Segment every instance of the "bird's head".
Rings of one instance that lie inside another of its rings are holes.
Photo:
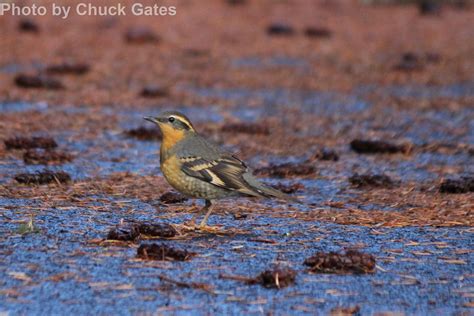
[[[167,111],[162,113],[155,117],[144,117],[145,120],[149,121],[158,125],[163,135],[163,142],[168,142],[170,146],[182,139],[187,135],[195,133],[195,129],[189,119],[183,114],[179,112],[173,111]]]

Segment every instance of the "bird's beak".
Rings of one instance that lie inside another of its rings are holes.
[[[144,119],[153,123],[157,124],[160,122],[155,118],[150,116],[146,116],[145,118],[144,116]]]

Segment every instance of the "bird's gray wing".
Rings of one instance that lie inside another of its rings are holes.
[[[216,145],[199,136],[188,139],[179,145],[179,150],[177,147],[176,153],[182,164],[182,170],[188,175],[227,190],[232,191],[236,191],[244,195],[259,197],[274,197],[282,199],[297,201],[296,199],[281,192],[265,185],[253,176],[251,170],[247,167],[245,163],[230,153],[221,149]]]
[[[249,172],[248,167],[239,159],[229,154],[221,154],[217,159],[207,159],[197,156],[180,157],[183,172],[190,176],[201,180],[230,191],[237,191],[243,194],[258,197],[264,196],[256,191],[244,180],[244,175]]]

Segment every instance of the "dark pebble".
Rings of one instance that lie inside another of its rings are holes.
[[[309,266],[311,272],[318,273],[328,273],[343,274],[352,273],[357,274],[374,273],[375,269],[376,261],[373,255],[360,252],[356,250],[349,250],[345,253],[328,252],[330,253],[319,252],[304,261],[304,265]]]
[[[17,86],[24,88],[38,88],[56,90],[65,88],[61,81],[57,79],[48,76],[42,75],[33,75],[19,74],[14,79]]]
[[[411,72],[412,71],[419,71],[424,69],[424,65],[423,58],[422,58],[415,54],[410,52],[406,53],[404,53],[401,57],[398,63],[393,66],[393,69],[399,71]]]
[[[256,277],[248,281],[247,283],[252,284],[260,284],[267,288],[283,288],[288,286],[294,284],[296,277],[297,273],[293,270],[288,268],[275,268],[266,270],[261,273]]]
[[[50,74],[68,74],[81,75],[85,74],[90,71],[90,65],[83,63],[65,62],[60,64],[50,65],[46,68],[46,72]]]
[[[418,1],[418,5],[419,13],[422,15],[438,15],[440,14],[442,9],[442,5],[441,1],[437,0],[420,0],[422,1]]]
[[[396,153],[402,153],[406,154],[411,152],[412,146],[405,144],[400,145],[391,143],[386,141],[376,140],[370,140],[356,139],[350,142],[351,149],[358,153],[368,154],[385,153],[393,154]]]
[[[243,5],[247,3],[247,0],[226,0],[225,2],[230,5],[232,6]]]
[[[267,167],[260,168],[255,170],[255,173],[261,175],[266,175],[276,177],[283,178],[291,176],[303,176],[315,174],[317,170],[312,164],[306,162],[298,164],[292,163],[286,163],[275,165],[277,164],[271,164]]]
[[[274,36],[291,36],[295,34],[295,33],[294,29],[290,26],[286,24],[274,23],[276,24],[272,24],[267,27],[267,34]]]
[[[269,135],[270,131],[269,127],[263,124],[241,122],[239,123],[230,123],[225,125],[221,127],[221,131],[223,132],[238,133],[250,134],[255,135]]]
[[[149,237],[157,237],[170,238],[176,236],[177,232],[174,227],[169,224],[165,223],[138,223],[140,224],[135,224],[135,226],[138,230],[140,234],[145,235]]]
[[[139,237],[144,236],[154,238],[152,237],[169,238],[174,237],[177,233],[173,226],[165,223],[151,223],[144,222],[140,223],[136,223],[127,225],[121,225],[113,228],[108,231],[107,239],[113,240],[128,241],[136,241]]]
[[[38,33],[40,32],[40,29],[37,23],[31,20],[27,19],[22,19],[20,22],[19,20],[18,29],[23,32]]]
[[[4,142],[6,149],[25,149],[40,148],[47,149],[56,148],[57,144],[53,138],[47,137],[16,137],[5,140]]]
[[[45,170],[45,171],[34,173],[24,173],[16,175],[14,178],[17,182],[24,184],[36,184],[41,185],[39,184],[58,183],[66,183],[71,181],[71,177],[68,173],[61,171],[56,172]]]
[[[305,37],[306,36],[312,38],[329,38],[332,36],[332,32],[329,29],[320,27],[309,27],[304,30]]]
[[[174,261],[185,261],[190,259],[194,254],[194,253],[183,250],[178,249],[162,244],[151,244],[141,244],[137,250],[137,257],[143,259],[147,260]]]
[[[368,174],[360,175],[356,173],[350,177],[349,178],[349,182],[353,185],[357,187],[391,187],[394,185],[394,181],[389,177],[387,175],[381,174],[371,175],[373,174]]]
[[[168,90],[162,87],[154,85],[150,85],[145,87],[144,87],[142,91],[140,92],[140,96],[147,98],[152,98],[165,97],[169,95],[169,94]]]
[[[167,192],[160,196],[160,201],[165,204],[175,204],[184,202],[188,199],[186,197],[179,193],[170,191],[171,192]]]
[[[279,184],[272,185],[270,186],[284,193],[288,194],[292,194],[305,188],[304,187],[302,184],[296,183],[288,185],[286,185],[282,183],[277,183]]]
[[[325,148],[321,148],[323,149],[318,149],[314,155],[312,156],[310,160],[314,160],[333,161],[338,161],[339,159],[339,154],[333,150]]]
[[[158,141],[162,139],[162,137],[161,133],[159,129],[155,127],[148,128],[144,127],[139,127],[137,128],[136,128],[125,131],[125,133],[127,136],[135,138],[144,141],[154,141],[158,140]]]
[[[125,34],[125,38],[127,42],[132,43],[138,44],[151,43],[155,43],[159,42],[160,39],[158,35],[156,35],[154,31],[146,27],[134,27],[128,29]]]
[[[128,225],[126,226],[121,226],[110,229],[107,235],[107,239],[109,240],[130,241],[134,241],[138,239],[140,235],[140,233],[137,226],[135,225]]]
[[[26,164],[41,164],[45,165],[54,164],[61,164],[67,162],[73,161],[73,156],[65,152],[59,151],[48,150],[34,149],[30,149],[23,154],[23,159]]]
[[[465,176],[458,179],[445,179],[441,184],[439,190],[439,192],[444,193],[450,193],[459,194],[463,193],[474,192],[474,176]]]

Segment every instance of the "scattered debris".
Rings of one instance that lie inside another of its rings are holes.
[[[62,82],[54,78],[48,76],[42,75],[36,75],[18,74],[14,80],[16,85],[23,88],[40,88],[54,90],[64,89],[65,87]]]
[[[261,175],[267,175],[267,176],[283,178],[291,176],[300,176],[305,175],[303,176],[311,175],[316,173],[316,168],[311,164],[307,162],[299,163],[299,164],[294,163],[272,164],[268,165],[270,166],[260,168],[255,170],[255,173]]]
[[[140,235],[140,233],[136,225],[120,225],[109,230],[108,234],[107,235],[107,240],[132,241],[134,241],[138,239]]]
[[[331,308],[330,315],[333,316],[346,316],[359,315],[360,311],[360,307],[357,305],[349,307],[336,307],[332,309]]]
[[[74,157],[66,152],[50,150],[36,149],[28,149],[23,155],[23,161],[27,164],[41,164],[45,165],[56,164],[60,164],[72,161]]]
[[[33,233],[37,233],[40,232],[40,228],[39,230],[34,224],[34,221],[33,216],[30,216],[30,218],[26,223],[22,223],[19,227],[18,226],[17,233],[21,235],[25,235]]]
[[[440,14],[442,9],[442,5],[441,1],[435,0],[421,0],[419,1],[418,2],[418,9],[420,14],[423,15],[438,15]]]
[[[132,43],[138,44],[151,43],[155,43],[159,42],[160,38],[154,33],[154,31],[146,27],[132,27],[127,30],[125,34],[125,38],[127,42]]]
[[[321,273],[333,273],[340,274],[353,273],[357,274],[370,273],[375,273],[375,258],[370,254],[362,253],[356,250],[348,250],[345,254],[333,252],[325,253],[319,252],[304,261],[305,265],[310,267],[310,272]]]
[[[125,134],[130,137],[131,137],[144,141],[161,141],[162,137],[160,130],[158,128],[154,127],[146,128],[148,127],[140,127],[136,128],[125,131]]]
[[[294,270],[287,268],[286,269],[280,268],[275,268],[273,269],[267,270],[263,272],[255,278],[255,283],[259,283],[268,288],[281,288],[289,286],[295,282],[296,274]]]
[[[48,170],[35,173],[22,173],[15,176],[14,179],[18,182],[24,184],[38,184],[38,185],[51,183],[55,182],[60,184],[70,182],[71,178],[69,174],[65,172],[61,171],[55,172]]]
[[[349,178],[349,182],[353,185],[357,187],[390,187],[394,185],[394,181],[388,176],[383,174],[365,174],[361,175],[357,173],[356,173],[350,177]]]
[[[240,133],[256,135],[269,135],[270,131],[269,127],[263,124],[251,123],[244,122],[241,122],[237,123],[232,123],[226,124],[221,127],[221,131],[223,132]]]
[[[280,23],[275,23],[270,25],[267,28],[267,34],[275,36],[291,36],[295,34],[294,28],[289,25]]]
[[[85,74],[90,71],[90,65],[83,63],[78,63],[67,61],[60,64],[50,65],[46,68],[46,72],[50,74],[68,74],[81,75]]]
[[[385,141],[377,140],[372,140],[354,139],[350,144],[352,150],[358,153],[368,154],[385,153],[391,153],[389,154],[398,153],[402,153],[407,154],[412,151],[412,144],[396,144]]]
[[[202,283],[192,282],[190,283],[179,281],[174,280],[168,277],[163,275],[159,275],[158,278],[162,281],[168,282],[183,288],[189,288],[202,290],[209,293],[214,294],[212,286]]]
[[[321,27],[307,27],[304,31],[305,36],[312,38],[329,38],[332,36],[332,32],[327,28]]]
[[[159,198],[162,203],[167,204],[175,204],[184,202],[188,199],[185,196],[179,193],[171,191],[170,191],[161,195],[160,198]]]
[[[165,97],[169,95],[169,91],[165,88],[155,85],[149,85],[144,87],[140,93],[140,96],[147,98],[152,98]]]
[[[299,183],[295,183],[288,185],[286,185],[282,183],[277,183],[279,184],[272,185],[270,186],[284,193],[288,194],[292,194],[300,190],[304,189],[304,187],[303,185]]]
[[[21,20],[20,20],[18,25],[18,29],[23,32],[38,33],[40,32],[40,29],[37,23],[31,20],[27,19],[23,19]]]
[[[275,267],[271,269],[264,271],[257,276],[253,278],[238,276],[221,274],[219,277],[222,279],[228,279],[232,280],[241,281],[251,285],[256,284],[260,284],[267,288],[278,288],[278,289],[286,287],[294,283],[296,278],[296,271],[286,268]]]
[[[233,215],[233,219],[236,220],[242,220],[248,218],[248,214],[244,213],[234,213]]]
[[[464,176],[458,179],[445,179],[441,184],[439,190],[439,192],[444,193],[451,193],[458,194],[463,193],[474,192],[474,176]]]
[[[329,161],[337,161],[339,160],[339,156],[337,152],[331,149],[323,148],[319,149],[318,149],[314,155],[310,158],[310,161],[318,160]]]
[[[173,226],[165,223],[151,223],[144,222],[140,223],[135,223],[127,225],[120,225],[110,229],[107,235],[107,239],[111,240],[130,241],[136,241],[140,237],[154,237],[169,238],[174,237],[177,233]]]
[[[401,57],[400,61],[396,64],[393,67],[394,70],[403,71],[419,71],[424,69],[424,67],[423,60],[417,55],[413,53],[409,52],[408,53],[404,53]]]
[[[55,148],[58,146],[56,142],[53,138],[49,137],[15,137],[5,140],[4,142],[6,149],[26,149],[39,148],[48,149]]]
[[[141,244],[137,251],[137,257],[143,259],[147,260],[174,261],[185,261],[190,259],[195,254],[187,251],[173,248],[163,244]]]
[[[234,6],[237,5],[243,5],[247,3],[247,0],[226,0],[227,4]]]
[[[165,223],[140,223],[135,225],[141,235],[144,235],[150,237],[157,237],[170,238],[176,236],[177,232],[175,228],[169,224]]]

